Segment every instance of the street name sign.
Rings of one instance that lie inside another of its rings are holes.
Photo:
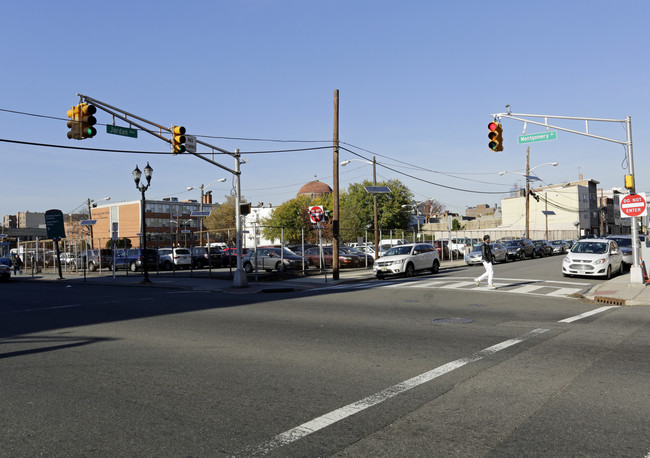
[[[199,217],[205,217],[209,216],[211,212],[209,211],[192,211],[190,215],[190,216]]]
[[[134,129],[120,126],[108,125],[107,124],[106,129],[106,133],[117,135],[129,137],[133,138],[137,138],[137,129]]]
[[[557,140],[557,132],[553,131],[549,131],[551,132],[546,132],[526,135],[518,136],[518,142],[519,144],[535,142],[551,140]]]
[[[620,205],[621,217],[630,217],[647,216],[647,205],[645,193],[639,193],[637,194],[631,194],[627,195],[621,199]]]
[[[95,225],[97,222],[97,220],[82,220],[80,223],[80,225],[84,226],[91,225]]]

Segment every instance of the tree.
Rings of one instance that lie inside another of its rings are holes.
[[[123,237],[125,238],[118,238],[115,242],[115,247],[118,248],[123,248],[127,249],[132,247],[132,242],[129,238]],[[113,247],[113,240],[108,240],[106,243],[106,248],[112,249]]]
[[[236,200],[235,196],[226,196],[226,201],[213,210],[208,217],[205,218],[204,223],[204,227],[209,231],[213,233],[216,238],[230,245],[234,245],[236,242]]]
[[[308,209],[312,204],[310,197],[306,196],[299,196],[294,199],[288,201],[277,207],[269,217],[263,218],[260,222],[262,233],[266,239],[275,240],[280,240],[283,236],[285,243],[299,243],[302,239],[302,230],[311,241],[311,233],[313,226],[310,221]]]

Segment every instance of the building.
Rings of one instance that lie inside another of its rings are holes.
[[[598,181],[587,179],[562,184],[531,189],[528,201],[529,205],[528,227],[531,238],[546,238],[546,233],[551,231],[566,239],[577,238],[591,234],[599,234],[601,225],[597,187]],[[502,199],[502,228],[524,234],[526,227],[526,195],[521,195]]]
[[[204,245],[209,241],[207,231],[203,230],[204,238],[198,235],[201,230],[201,216],[192,216],[192,212],[203,210],[207,211],[217,207],[217,205],[205,203],[202,204],[195,200],[188,200],[180,201],[175,197],[169,197],[162,200],[146,200],[145,208],[147,247],[155,248],[173,246],[190,246],[199,244],[201,237]],[[130,238],[133,247],[139,247],[141,243],[141,200],[133,201],[108,204],[91,209],[91,219],[96,220],[93,230],[94,246],[104,247],[110,242],[115,224],[117,238]]]
[[[306,183],[306,184],[301,187],[296,196],[306,195],[313,199],[320,196],[330,194],[333,192],[332,188],[326,184],[317,180]]]

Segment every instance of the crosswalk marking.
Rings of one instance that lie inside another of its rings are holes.
[[[559,289],[555,291],[548,294],[550,296],[569,296],[577,293],[582,290],[578,288],[559,288]]]
[[[475,282],[466,279],[446,278],[434,279],[401,281],[378,281],[374,280],[355,283],[347,283],[317,288],[311,291],[333,290],[360,290],[372,288],[393,288],[462,290],[466,290],[482,292],[495,292],[486,286],[475,287]],[[566,297],[579,293],[585,288],[567,287],[568,282],[547,282],[540,280],[512,279],[504,279],[512,281],[508,282],[499,281],[495,282],[496,291],[514,294],[527,294],[539,296]]]

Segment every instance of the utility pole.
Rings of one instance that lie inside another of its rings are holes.
[[[373,193],[373,202],[374,224],[374,254],[375,260],[378,259],[379,240],[378,225],[378,221],[377,198],[376,193]],[[376,175],[376,158],[377,157],[373,156],[373,185],[376,189],[377,184]]]
[[[235,149],[235,160],[236,194],[235,212],[236,214],[236,272],[235,270],[233,285],[236,287],[244,287],[248,286],[246,273],[242,266],[242,261],[243,255],[242,251],[241,216],[241,201],[240,164],[241,166],[239,149]]]
[[[339,280],[339,89],[334,90],[334,115],[333,138],[333,214],[332,221],[333,243],[333,257],[332,264],[333,272],[332,276],[333,280]]]
[[[530,172],[529,157],[530,147],[527,147],[526,154],[526,170],[525,174],[526,184],[526,197],[525,201],[526,207],[526,218],[525,237],[530,238],[529,234],[529,230],[530,200],[529,193],[530,195],[530,178],[529,180]],[[548,232],[546,237],[548,240]]]

